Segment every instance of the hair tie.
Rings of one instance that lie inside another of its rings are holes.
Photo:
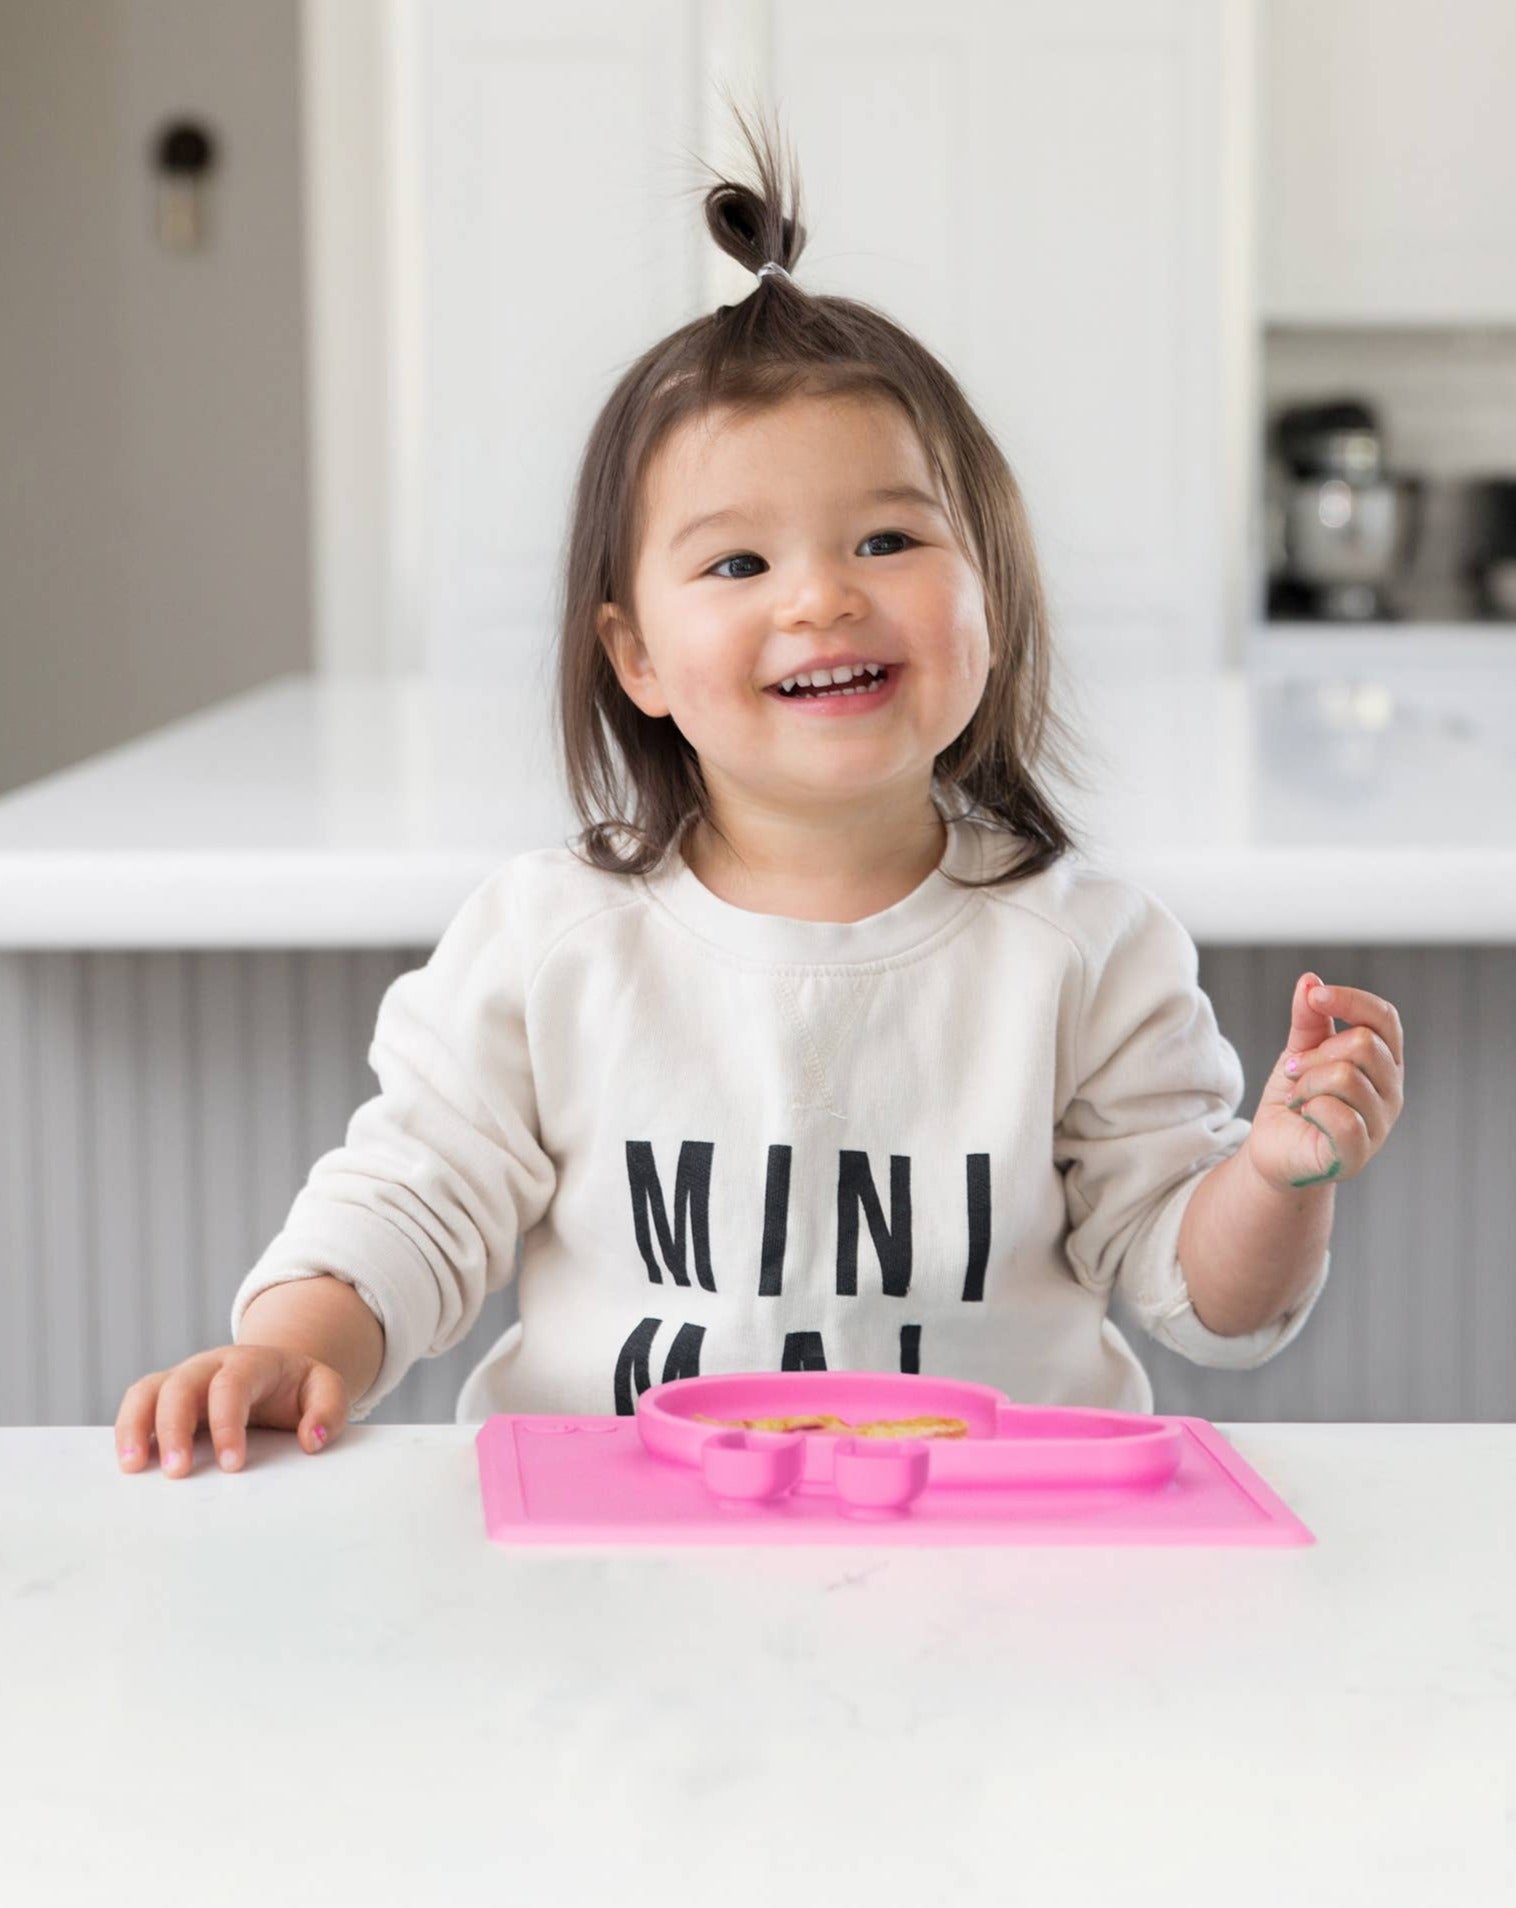
[[[792,276],[782,265],[774,261],[769,261],[759,267],[756,276],[760,279],[768,273],[776,273],[794,283]]]

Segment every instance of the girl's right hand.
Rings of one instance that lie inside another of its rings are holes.
[[[133,1472],[147,1467],[150,1436],[155,1429],[162,1470],[173,1477],[190,1473],[197,1427],[203,1422],[208,1427],[218,1462],[223,1469],[240,1470],[246,1456],[246,1426],[253,1425],[297,1432],[300,1444],[312,1455],[331,1442],[346,1423],[350,1400],[346,1382],[339,1371],[299,1351],[258,1344],[229,1344],[193,1355],[169,1370],[147,1374],[127,1388],[114,1426],[119,1468]]]

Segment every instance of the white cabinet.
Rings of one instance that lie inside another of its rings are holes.
[[[546,9],[490,0],[435,0],[421,11],[421,203],[424,273],[421,503],[427,518],[421,662],[451,671],[539,669],[548,648],[574,469],[594,417],[622,371],[641,351],[699,310],[704,227],[686,192],[695,174],[680,155],[696,148],[696,11],[682,0],[557,0]]]
[[[390,437],[408,460],[394,529],[415,552],[416,635],[402,661],[454,671],[530,668],[544,681],[573,469],[594,414],[625,367],[662,334],[752,285],[723,290],[701,214],[702,160],[725,162],[717,78],[735,80],[738,100],[774,107],[799,163],[810,241],[796,274],[807,289],[851,294],[882,306],[941,355],[995,434],[1027,494],[1059,642],[1084,661],[1211,666],[1241,653],[1250,408],[1248,388],[1250,133],[1252,0],[939,0],[926,12],[913,0],[558,1],[546,10],[495,0],[395,0],[416,50],[403,83],[417,137],[396,142],[397,199],[416,214],[415,319],[393,326],[402,421]]]
[[[1516,322],[1516,6],[1509,0],[1260,0],[1261,278],[1263,316],[1274,322]]]
[[[915,0],[774,0],[771,85],[792,129],[812,210],[813,243],[800,267],[806,284],[875,302],[918,335],[947,363],[996,436],[1028,498],[1059,638],[1086,661],[1219,664],[1236,595],[1237,512],[1244,508],[1248,288],[1226,224],[1249,193],[1244,119],[1250,8],[1207,0],[1061,0],[1058,6],[939,0],[925,13]]]

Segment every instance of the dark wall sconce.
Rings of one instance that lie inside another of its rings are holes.
[[[159,242],[168,250],[184,252],[199,249],[207,238],[209,186],[219,156],[216,138],[205,124],[187,117],[167,121],[153,139],[152,160],[158,183],[156,226]]]

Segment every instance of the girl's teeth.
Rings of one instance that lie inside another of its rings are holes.
[[[849,686],[838,685],[820,690],[812,683],[800,684],[798,678],[787,679],[779,686],[781,692],[791,699],[803,693],[809,700],[828,695],[870,693],[883,686],[884,677],[870,677],[866,675],[854,677]]]
[[[866,694],[876,692],[881,685],[878,681],[864,686],[837,687],[812,693],[807,699],[824,699],[829,696]]]

